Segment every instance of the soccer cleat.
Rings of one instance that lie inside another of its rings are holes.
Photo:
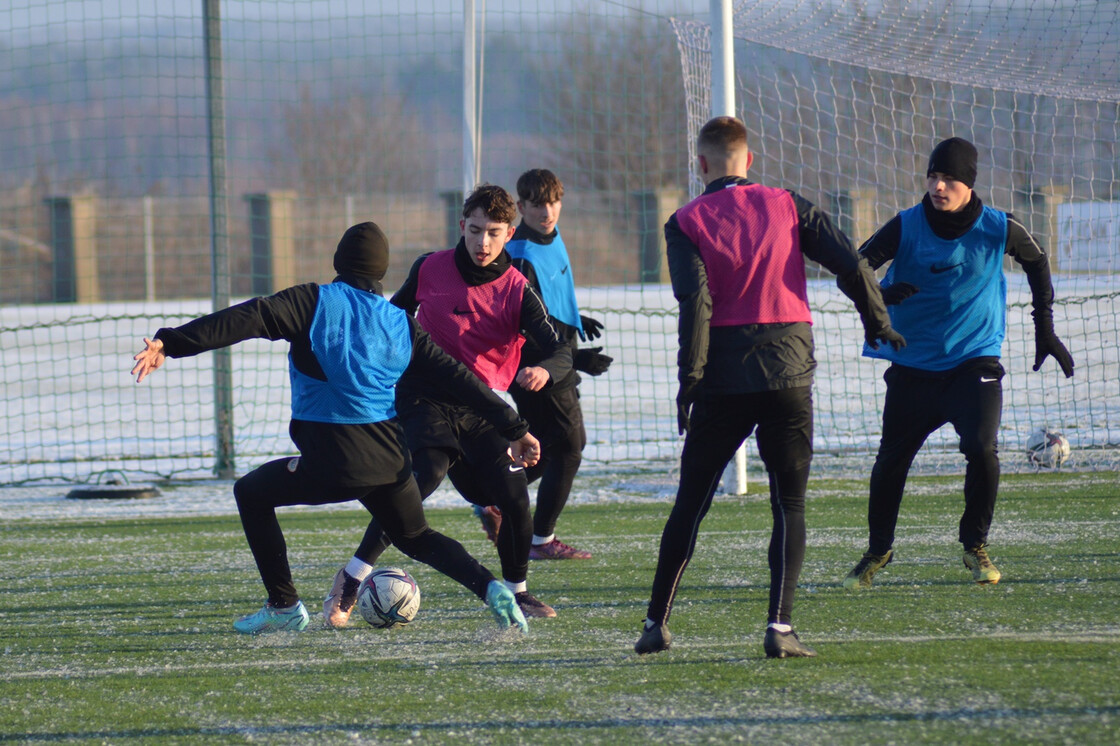
[[[537,560],[550,559],[562,560],[567,559],[590,559],[592,555],[589,551],[574,548],[554,538],[545,544],[533,544],[530,548],[529,558]]]
[[[557,617],[554,609],[527,592],[519,592],[514,594],[518,605],[526,617],[549,618]]]
[[[972,571],[975,582],[982,584],[997,584],[1001,577],[1001,573],[990,560],[987,551],[987,544],[983,543],[964,551],[963,562],[966,567]]]
[[[346,626],[356,603],[357,590],[360,585],[359,581],[347,574],[344,568],[339,570],[335,577],[331,590],[323,602],[323,616],[327,626],[339,628]]]
[[[499,531],[502,519],[502,513],[496,506],[481,506],[475,505],[473,508],[475,515],[479,518],[487,537],[491,542],[496,544]]]
[[[643,630],[641,636],[634,646],[635,652],[641,655],[660,652],[670,648],[672,636],[668,628],[664,623],[659,625],[647,626],[643,625]]]
[[[792,631],[783,633],[771,628],[767,628],[764,638],[764,650],[767,658],[808,657],[813,657],[817,655],[816,651],[803,644],[796,633]]]
[[[258,634],[285,631],[301,631],[306,628],[309,622],[309,615],[301,601],[294,606],[286,608],[278,608],[267,603],[257,612],[241,617],[233,623],[234,630],[244,634]]]
[[[857,564],[848,574],[843,581],[843,588],[848,589],[865,589],[871,587],[873,576],[881,569],[891,562],[893,558],[893,550],[889,549],[886,554],[878,555],[869,551],[865,553]]]
[[[488,585],[486,593],[486,601],[500,627],[504,629],[516,624],[524,634],[528,634],[528,623],[515,598],[515,594],[502,583],[493,579]]]

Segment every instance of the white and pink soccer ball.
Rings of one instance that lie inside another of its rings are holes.
[[[1063,435],[1048,428],[1043,427],[1036,430],[1028,439],[1026,447],[1027,456],[1030,463],[1042,468],[1060,468],[1070,457],[1071,449],[1068,439]]]

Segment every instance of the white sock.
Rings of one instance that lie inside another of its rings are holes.
[[[534,535],[532,538],[532,545],[537,546],[543,545],[549,543],[555,539],[555,534],[552,534],[547,537],[541,537]]]
[[[516,594],[527,591],[527,581],[514,582],[502,579],[502,582],[510,591]]]
[[[786,634],[793,631],[792,625],[774,622],[768,624],[768,629],[772,629],[780,633]]]
[[[374,569],[373,566],[356,557],[352,557],[345,568],[346,573],[360,582],[370,575]]]

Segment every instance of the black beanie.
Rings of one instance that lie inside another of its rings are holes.
[[[933,150],[930,156],[927,171],[927,177],[935,171],[950,176],[963,183],[970,188],[974,186],[977,175],[978,152],[973,144],[961,138],[953,137],[939,143]]]
[[[344,234],[338,244],[333,261],[334,268],[340,276],[350,276],[368,278],[379,281],[383,278],[388,268],[389,256],[389,247],[387,238],[378,225],[372,222],[365,222],[350,227]]]

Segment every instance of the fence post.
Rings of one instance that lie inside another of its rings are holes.
[[[633,197],[637,206],[637,226],[639,249],[639,283],[669,283],[668,263],[664,261],[665,245],[663,227],[673,212],[684,202],[684,192],[678,188],[665,187],[656,189],[634,192]]]
[[[97,207],[96,198],[91,195],[76,196],[60,196],[44,198],[48,207],[53,265],[52,302],[69,303],[93,303],[101,300],[97,261],[96,230]]]
[[[1068,185],[1051,185],[1016,191],[1014,195],[1016,203],[1014,209],[1015,215],[1038,241],[1048,256],[1051,270],[1056,271],[1060,270],[1059,259],[1059,247],[1057,210],[1059,205],[1067,201],[1069,193]]]
[[[250,268],[251,294],[255,296],[268,295],[296,284],[294,231],[293,216],[297,192],[281,190],[244,195],[249,207],[250,246],[251,250]]]
[[[838,190],[829,194],[830,201],[829,212],[836,225],[857,247],[877,230],[879,226],[876,213],[876,190],[868,188]]]
[[[444,248],[451,248],[457,245],[461,235],[460,223],[465,195],[461,190],[441,191],[440,198],[444,201],[445,211],[446,239]]]

